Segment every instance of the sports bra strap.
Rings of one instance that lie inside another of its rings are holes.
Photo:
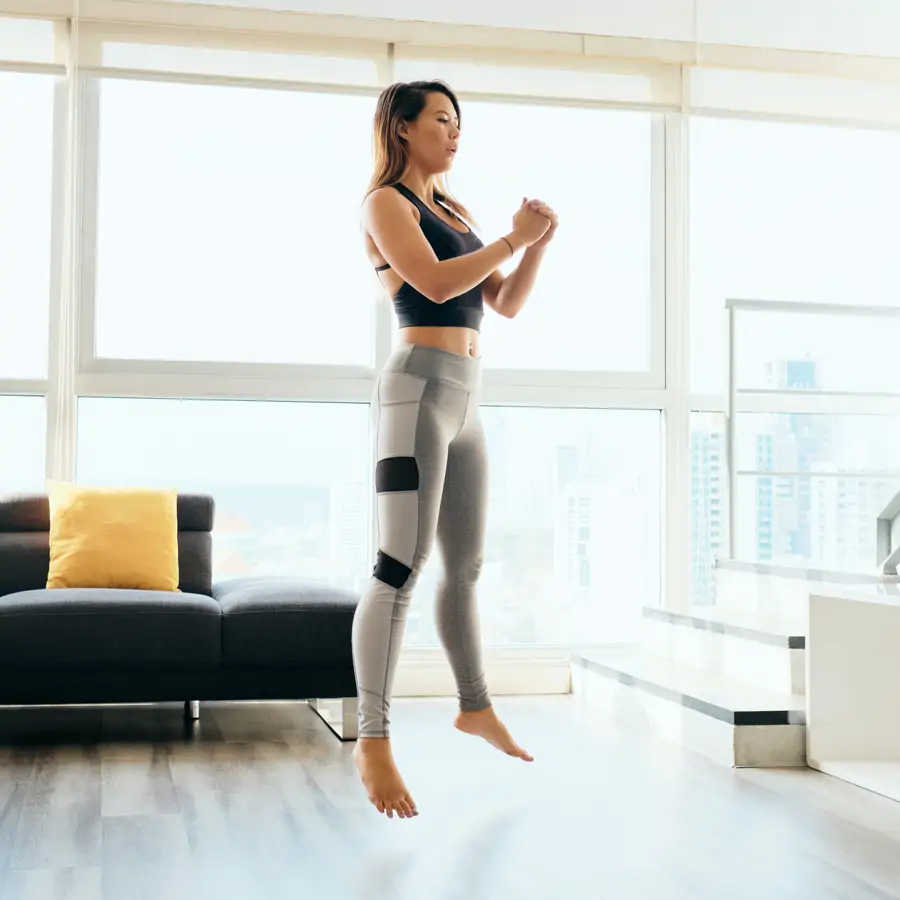
[[[419,197],[410,189],[405,185],[399,182],[390,185],[407,199],[415,205],[420,208],[425,205]]]

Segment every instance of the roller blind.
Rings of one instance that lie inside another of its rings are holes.
[[[475,50],[467,51],[398,44],[395,48],[394,77],[399,80],[442,78],[462,93],[595,101],[642,105],[677,106],[680,88],[680,70],[678,66],[659,63],[592,58],[586,56]]]
[[[64,64],[65,42],[57,40],[57,29],[65,29],[65,23],[46,19],[17,17],[0,17],[0,62],[19,63]]]
[[[123,70],[258,80],[343,85],[376,86],[387,59],[388,48],[385,43],[334,38],[214,32],[161,26],[122,25],[90,22],[81,22],[79,56],[82,71],[99,74]]]
[[[745,113],[815,119],[838,122],[843,121],[891,125],[900,124],[900,80],[858,78],[719,68],[698,67],[691,69],[689,75],[688,106],[689,110],[734,113]]]

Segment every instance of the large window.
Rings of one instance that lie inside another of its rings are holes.
[[[369,544],[369,412],[366,404],[82,398],[79,403],[77,477],[82,483],[174,487],[185,492],[208,492],[215,498],[214,566],[216,580],[250,574],[301,575],[358,590],[371,571]]]
[[[900,394],[900,377],[894,361],[900,317],[829,313],[826,307],[900,307],[900,261],[892,240],[900,191],[900,133],[816,125],[697,117],[690,122],[691,391],[723,410],[728,383],[727,300],[820,304],[815,313],[735,309],[736,473],[734,556],[776,564],[871,571],[875,566],[875,517],[900,486],[899,433],[891,400],[878,395]],[[694,603],[714,601],[712,569],[716,556],[728,552],[728,470],[724,414],[694,414],[692,431],[692,566]]]
[[[484,329],[489,348],[485,365],[517,369],[562,369],[643,372],[651,368],[650,338],[653,273],[651,170],[653,118],[649,114],[578,108],[467,101],[463,108],[460,156],[449,179],[451,188],[472,211],[487,241],[510,231],[513,216],[525,197],[543,199],[557,210],[562,224],[526,309],[512,322],[487,314]]]
[[[796,124],[700,118],[691,120],[690,153],[692,391],[704,394],[725,394],[727,373],[725,300],[729,298],[869,305],[900,305],[900,255],[896,250],[897,210],[900,205],[900,133]],[[897,390],[897,367],[890,364],[899,329],[885,330],[884,321],[778,316],[777,320],[754,314],[742,327],[743,364],[753,366],[753,383],[742,378],[742,387],[765,386],[766,372],[777,369],[779,360],[817,358],[817,376],[825,388],[847,390]],[[844,361],[847,346],[856,339],[870,348],[865,366],[852,369]]]
[[[0,378],[45,378],[47,374],[48,314],[50,294],[54,78],[47,75],[0,71]]]
[[[42,397],[20,396],[0,396],[0,493],[39,492],[44,488],[46,429],[45,401]]]
[[[96,311],[97,354],[102,357],[241,362],[370,365],[373,358],[373,312],[378,288],[364,253],[358,225],[360,206],[371,170],[370,149],[374,101],[371,97],[201,85],[105,80],[100,83],[101,105]]]
[[[719,555],[833,568],[867,568],[874,563],[874,515],[900,485],[897,342],[900,331],[900,267],[894,224],[900,201],[900,134],[887,81],[734,71],[645,59],[603,59],[604,42],[521,34],[494,46],[450,46],[462,33],[434,25],[427,48],[409,35],[325,35],[316,16],[279,30],[277,12],[247,16],[240,32],[198,10],[192,29],[173,27],[173,20],[80,21],[75,48],[64,20],[0,22],[0,484],[12,489],[40,487],[45,471],[91,483],[168,485],[216,498],[215,578],[256,573],[310,576],[359,591],[373,570],[370,395],[395,322],[360,239],[360,208],[372,169],[372,124],[378,90],[396,80],[443,77],[462,93],[462,144],[448,187],[470,208],[485,241],[507,232],[524,196],[542,198],[558,209],[562,225],[524,312],[510,322],[488,313],[484,325],[484,418],[490,457],[490,507],[480,602],[485,642],[492,646],[548,647],[634,639],[644,604],[682,605],[687,552],[685,479],[689,476],[692,601],[714,603],[714,564]],[[735,314],[737,337],[735,419],[727,420],[727,300],[804,302],[815,314],[743,308]],[[431,602],[441,566],[436,550],[411,610],[407,642],[424,649],[437,646]],[[764,121],[765,115],[865,121],[879,129]],[[864,317],[825,309],[828,303],[868,308]],[[77,312],[79,321],[49,316],[56,308]],[[729,448],[727,424],[736,424],[737,445]],[[68,141],[54,126],[75,123]],[[691,448],[681,447],[689,414]]]
[[[479,590],[483,638],[490,645],[582,645],[635,639],[642,606],[659,603],[661,558],[660,491],[661,448],[660,413],[649,411],[485,407],[482,413],[488,443],[490,492],[485,563]],[[441,571],[437,551],[423,574],[409,618],[405,641],[412,646],[437,646],[433,608],[434,593]]]

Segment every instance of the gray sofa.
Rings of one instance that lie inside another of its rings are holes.
[[[46,495],[24,495],[0,498],[0,706],[167,702],[184,701],[187,715],[197,719],[202,700],[307,700],[342,740],[356,738],[356,691],[351,652],[351,625],[358,597],[348,592],[295,578],[247,577],[212,583],[213,497],[200,494],[178,495],[179,593],[104,589],[45,589],[49,566],[49,504]]]

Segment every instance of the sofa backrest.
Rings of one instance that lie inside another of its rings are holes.
[[[0,596],[20,591],[42,589],[46,587],[49,570],[49,531],[50,525],[49,502],[46,493],[0,497]],[[213,497],[203,494],[179,494],[177,500],[179,562],[179,587],[180,591],[212,595],[212,532],[215,508]]]

